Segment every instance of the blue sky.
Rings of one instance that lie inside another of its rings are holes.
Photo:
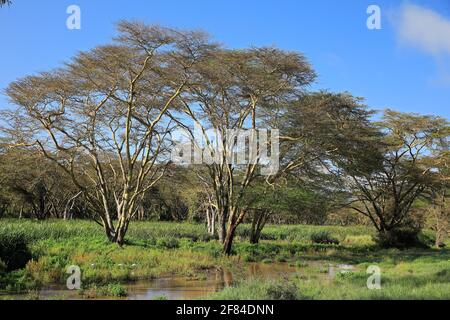
[[[1,49],[0,54],[0,89],[4,88],[12,81],[26,75],[60,66],[77,52],[108,42],[114,34],[114,22],[123,19],[137,19],[172,27],[205,30],[217,40],[229,47],[239,47],[273,45],[289,50],[299,51],[305,54],[319,75],[313,89],[327,89],[333,91],[348,91],[357,96],[365,97],[369,106],[376,109],[391,108],[402,111],[440,115],[450,119],[450,0],[412,0],[408,1],[384,0],[307,0],[285,0],[209,1],[203,0],[181,1],[139,0],[121,1],[99,0],[45,0],[35,1],[13,0],[13,6],[0,8]],[[366,10],[371,3],[381,7],[382,30],[369,30],[366,26],[367,15]],[[81,8],[81,30],[70,30],[66,29],[67,7],[74,4]],[[7,99],[0,94],[0,108],[8,108]]]

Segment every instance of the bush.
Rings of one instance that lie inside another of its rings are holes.
[[[316,244],[333,244],[337,245],[339,244],[339,240],[335,239],[337,238],[332,237],[328,231],[321,231],[319,232],[313,233],[311,236],[311,241]]]
[[[420,231],[419,229],[410,227],[400,227],[402,228],[397,228],[387,231],[381,232],[378,234],[377,241],[378,245],[383,248],[396,248],[400,249],[413,248],[424,248],[429,247],[421,241],[419,237]]]
[[[6,264],[0,259],[0,275],[5,272],[6,272],[7,268]]]
[[[270,285],[267,289],[267,298],[270,300],[297,300],[298,296],[298,290],[297,286],[293,283],[285,280],[279,283],[274,283]]]
[[[128,294],[125,288],[121,285],[117,283],[112,283],[114,284],[110,284],[102,286],[98,286],[97,284],[93,284],[91,285],[87,288],[80,291],[80,295],[87,298],[112,297],[126,297]]]
[[[31,253],[28,247],[25,235],[21,233],[4,233],[0,235],[0,259],[6,267],[7,271],[10,271],[24,268],[29,260],[32,258]]]
[[[106,292],[108,296],[117,297],[125,297],[127,296],[127,292],[126,289],[119,284],[109,284],[106,288]]]
[[[161,238],[157,240],[157,246],[162,248],[173,249],[179,248],[180,245],[178,240],[174,238]]]

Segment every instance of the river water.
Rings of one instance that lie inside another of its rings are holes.
[[[227,270],[221,270],[207,271],[200,279],[193,279],[177,276],[165,277],[149,280],[143,280],[121,285],[126,289],[128,296],[124,299],[135,300],[151,300],[163,298],[169,300],[187,300],[200,298],[221,290],[225,287],[230,285],[236,280],[248,277],[257,277],[265,279],[275,279],[283,277],[287,277],[296,273],[296,268],[290,266],[286,263],[249,263],[245,274],[236,275]],[[86,299],[76,291],[70,290],[61,286],[51,286],[41,289],[38,294],[40,300],[53,299],[76,300]],[[17,295],[8,297],[15,299],[24,299],[25,295]]]

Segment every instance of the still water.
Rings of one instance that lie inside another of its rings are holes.
[[[208,271],[204,276],[199,279],[192,279],[180,277],[165,277],[151,280],[139,281],[126,284],[123,285],[129,295],[125,299],[136,300],[153,300],[163,297],[169,300],[187,300],[200,298],[221,290],[225,287],[231,285],[235,280],[247,277],[257,277],[265,279],[276,279],[289,276],[296,273],[296,268],[290,266],[286,263],[273,263],[269,264],[259,263],[250,263],[247,268],[245,275],[235,275],[231,272],[227,270]],[[39,299],[84,299],[77,292],[68,290],[63,287],[48,287],[39,291]]]

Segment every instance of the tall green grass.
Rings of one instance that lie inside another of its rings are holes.
[[[72,237],[92,237],[103,236],[103,231],[100,226],[91,221],[81,220],[65,221],[61,220],[49,220],[43,221],[8,219],[2,219],[0,222],[0,234],[7,233],[19,233],[23,234],[31,241],[46,239],[66,239]],[[312,235],[321,232],[327,232],[332,236],[341,241],[348,236],[353,236],[374,235],[372,228],[364,226],[353,226],[349,227],[337,226],[282,225],[267,225],[263,231],[261,238],[263,240],[281,240],[285,241],[309,243]],[[186,238],[195,241],[207,241],[215,239],[206,232],[206,227],[202,224],[159,222],[149,222],[133,221],[126,236],[131,239],[138,240],[158,239],[163,237],[172,238]],[[250,225],[242,224],[237,231],[237,237],[241,239],[247,239],[250,232]]]
[[[289,280],[271,281],[255,278],[245,280],[214,294],[210,295],[205,299],[236,300],[243,300],[256,299],[261,300],[280,299],[287,297],[294,299],[334,300],[407,299],[450,299],[450,250],[432,250],[428,251],[416,250],[399,251],[395,250],[383,250],[375,256],[368,256],[355,261],[356,271],[344,274],[338,273],[335,278],[330,278],[316,265],[305,264],[297,268],[297,274],[293,275]],[[367,288],[367,280],[370,275],[366,273],[368,265],[378,265],[381,270],[381,289],[375,289],[371,290]]]
[[[132,222],[127,237],[127,244],[122,248],[108,242],[101,227],[91,221],[70,221],[52,220],[44,221],[1,219],[0,224],[0,238],[12,239],[17,236],[25,240],[33,259],[21,270],[10,272],[3,266],[0,270],[0,290],[19,291],[34,289],[50,284],[64,284],[67,278],[66,269],[69,265],[81,266],[85,289],[102,288],[110,283],[119,283],[170,275],[193,277],[201,276],[207,269],[220,268],[243,271],[248,262],[286,262],[293,266],[304,268],[307,273],[309,262],[319,261],[325,263],[348,263],[365,267],[369,264],[382,264],[387,272],[384,279],[389,293],[367,292],[364,288],[364,274],[351,276],[333,284],[320,283],[320,276],[312,271],[309,283],[294,280],[285,286],[290,289],[285,291],[274,283],[261,280],[244,282],[217,295],[221,298],[254,299],[294,297],[299,299],[346,298],[368,298],[415,297],[423,295],[427,297],[444,297],[448,288],[449,253],[445,250],[424,250],[418,251],[380,250],[375,246],[373,239],[375,233],[371,228],[363,226],[345,227],[335,226],[269,225],[264,229],[261,242],[256,245],[248,243],[249,226],[244,224],[238,229],[232,257],[222,256],[220,243],[207,234],[205,225],[199,224],[156,222]],[[322,232],[339,240],[339,244],[312,243],[311,236]],[[436,287],[437,293],[429,293],[432,287]]]

